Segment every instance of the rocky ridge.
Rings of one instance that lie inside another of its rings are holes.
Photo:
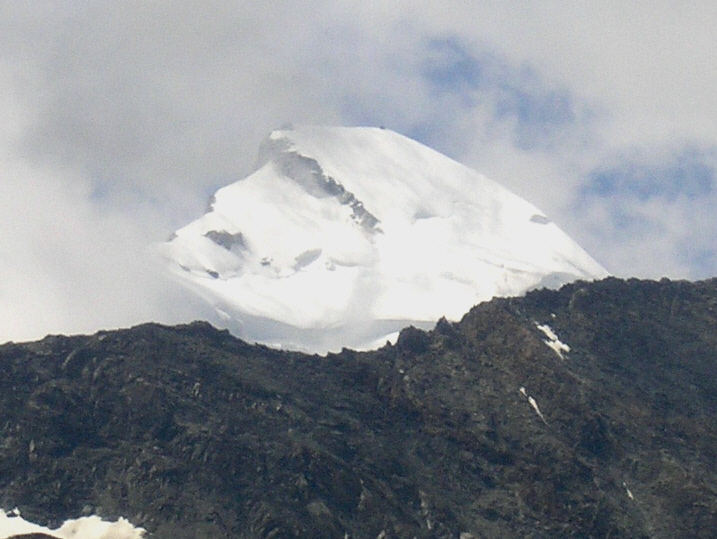
[[[26,519],[55,526],[65,519],[93,513],[112,519],[123,515],[156,537],[709,537],[717,527],[716,449],[717,278],[699,283],[608,279],[594,283],[576,282],[557,291],[537,290],[521,298],[498,299],[475,306],[458,324],[440,320],[432,331],[404,328],[396,344],[373,351],[312,356],[249,345],[202,322],[172,328],[153,324],[87,336],[49,336],[39,342],[0,345],[0,507],[20,507]]]

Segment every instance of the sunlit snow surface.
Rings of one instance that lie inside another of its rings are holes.
[[[273,132],[262,146],[257,172],[218,191],[207,214],[177,231],[175,237],[162,248],[176,276],[216,307],[220,323],[247,339],[322,352],[346,346],[362,348],[381,341],[407,324],[429,326],[440,317],[459,319],[472,305],[496,296],[519,295],[536,286],[556,286],[579,278],[592,279],[607,276],[606,271],[532,205],[482,175],[421,144],[389,130],[375,128],[305,127]]]
[[[17,535],[36,533],[42,533],[54,537],[65,539],[139,539],[144,537],[144,529],[135,527],[125,519],[121,518],[115,522],[104,521],[99,516],[90,516],[66,521],[61,527],[53,530],[27,521],[22,518],[17,510],[6,512],[0,508],[0,539],[5,539]]]

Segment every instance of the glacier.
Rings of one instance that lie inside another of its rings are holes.
[[[606,277],[609,273],[536,207],[485,176],[416,141],[384,128],[303,126],[273,131],[261,145],[255,173],[216,191],[207,213],[180,229],[160,248],[173,278],[204,298],[216,317],[212,321],[247,340],[287,348],[323,353],[346,347],[361,349],[378,346],[404,326],[431,327],[439,318],[458,319],[472,306],[496,296],[516,296],[536,287],[555,287],[579,279],[592,280]]]

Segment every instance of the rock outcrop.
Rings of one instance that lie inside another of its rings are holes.
[[[594,283],[576,282],[557,291],[537,290],[522,298],[492,300],[473,308],[458,324],[441,320],[431,332],[405,328],[395,345],[364,353],[348,350],[322,357],[251,346],[202,322],[172,328],[153,324],[88,336],[50,336],[38,342],[0,345],[0,507],[19,507],[27,519],[51,526],[89,512],[113,519],[123,515],[158,537],[711,537],[717,527],[717,382],[717,279],[698,283],[609,279]]]

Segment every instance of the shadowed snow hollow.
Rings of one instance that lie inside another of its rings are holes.
[[[534,206],[482,175],[421,144],[389,130],[375,128],[303,127],[272,132],[260,149],[259,166],[255,173],[217,191],[207,214],[177,231],[173,239],[162,247],[175,275],[213,305],[223,325],[248,340],[321,352],[348,347],[360,348],[383,344],[386,336],[407,325],[429,326],[442,316],[457,320],[473,305],[496,296],[513,296],[539,286],[555,287],[576,279],[596,279],[608,273]]]

